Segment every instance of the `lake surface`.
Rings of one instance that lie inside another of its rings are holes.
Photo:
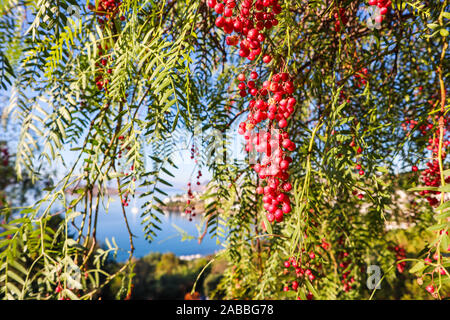
[[[164,216],[158,215],[161,221],[158,225],[162,230],[154,229],[157,235],[150,244],[145,238],[140,216],[142,212],[139,202],[135,204],[131,201],[130,205],[126,208],[128,221],[132,232],[136,237],[133,239],[135,249],[134,256],[138,257],[142,257],[152,252],[159,252],[164,253],[171,252],[180,257],[185,256],[197,255],[202,256],[212,254],[222,249],[222,246],[217,242],[217,238],[212,239],[210,235],[206,234],[201,244],[198,243],[197,238],[203,231],[204,226],[200,218],[194,218],[192,222],[185,216],[175,212],[166,213]],[[118,201],[111,203],[108,211],[100,209],[98,220],[97,240],[104,244],[106,237],[112,244],[112,238],[114,238],[116,243],[121,250],[118,252],[117,261],[123,261],[128,258],[129,244],[129,235],[124,220],[121,207]],[[181,241],[185,233],[196,238],[196,239]],[[183,230],[182,233],[177,227]]]

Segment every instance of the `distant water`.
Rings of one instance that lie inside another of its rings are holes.
[[[131,231],[136,236],[133,240],[135,249],[134,256],[140,258],[152,252],[159,252],[163,253],[172,252],[177,256],[206,255],[213,254],[223,248],[217,241],[217,238],[212,239],[210,235],[206,234],[201,244],[198,244],[197,238],[203,231],[204,225],[201,221],[201,218],[194,218],[192,222],[185,216],[175,212],[166,213],[164,216],[158,215],[161,221],[158,225],[162,230],[154,229],[157,235],[150,244],[144,236],[140,215],[142,211],[139,203],[134,204],[132,200],[126,210],[127,216]],[[118,200],[111,203],[107,213],[105,209],[100,209],[98,221],[97,239],[104,245],[106,237],[112,244],[112,238],[114,238],[116,243],[121,250],[118,252],[117,261],[123,261],[128,258],[129,242],[129,237],[123,217],[122,210]],[[183,234],[191,235],[196,239],[182,241]],[[177,227],[183,231],[177,230]]]

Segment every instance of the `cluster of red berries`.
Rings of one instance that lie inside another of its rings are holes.
[[[364,198],[364,194],[355,189],[355,190],[352,191],[352,194],[357,197],[361,200]]]
[[[357,160],[355,162],[355,169],[356,171],[361,177],[365,175],[365,171],[363,169],[362,162]],[[350,147],[356,150],[356,154],[358,155],[362,154],[363,150],[361,146],[358,146],[358,148],[356,148],[356,144],[354,138],[349,144]],[[353,195],[358,197],[361,201],[364,197],[364,194],[355,189],[352,192]]]
[[[398,261],[402,260],[406,258],[406,255],[404,247],[398,245],[393,248],[389,248],[389,249],[394,251],[396,256],[396,261]],[[406,261],[401,261],[403,262],[397,263],[397,266],[396,266],[399,273],[403,273],[405,269],[406,265]]]
[[[294,257],[291,257],[283,263],[285,268],[284,273],[285,275],[289,273],[289,269],[292,268],[295,270],[295,275],[298,280],[291,281],[290,285],[285,285],[282,290],[286,292],[291,290],[296,291],[299,287],[299,281],[307,278],[311,283],[316,279],[316,275],[318,272],[314,270],[314,266],[320,270],[321,266],[320,264],[316,266],[314,263],[316,256],[314,252],[310,252],[307,256],[306,254],[305,257],[309,257],[309,261],[305,263],[302,268],[302,260]],[[311,292],[308,292],[306,296],[307,300],[312,300],[314,296]],[[297,299],[301,299],[298,296]]]
[[[346,292],[348,292],[353,289],[352,285],[355,281],[354,277],[352,277],[348,278],[351,271],[350,270],[343,272],[341,282],[343,285],[342,289]],[[345,259],[348,255],[348,253],[346,252],[341,252],[338,256],[339,259],[344,259],[344,261],[339,263],[339,268],[343,269],[341,270],[346,270],[351,262],[351,260]]]
[[[198,157],[200,156],[200,152],[198,150],[197,146],[194,144],[192,144],[191,151],[191,160],[193,160],[196,156]],[[197,184],[199,187],[200,183],[200,178],[202,175],[202,171],[200,168],[197,172]],[[198,160],[196,159],[195,158],[195,163],[198,164]]]
[[[123,206],[129,206],[129,204],[130,200],[129,195],[128,192],[124,193],[122,201]]]
[[[362,68],[362,69],[356,72],[354,76],[355,82],[357,87],[359,88],[362,86],[367,84],[368,69],[366,68]]]
[[[339,99],[340,103],[343,103],[345,101],[346,103],[350,103],[351,100],[347,97],[346,93],[344,88],[340,91],[339,95]],[[339,86],[343,83],[340,81],[338,81],[337,84]]]
[[[271,120],[271,127],[277,127],[281,130],[287,127],[288,123],[287,120],[294,112],[297,101],[292,95],[294,88],[293,83],[288,73],[278,73],[273,76],[271,80],[264,81],[260,90],[254,81],[248,81],[249,91],[257,99],[250,100],[249,107],[250,112],[247,119],[247,123],[243,122],[239,127],[241,135],[252,129],[259,123],[267,119]],[[295,149],[295,143],[286,140],[286,148],[292,151]],[[237,78],[241,81],[245,81],[245,74],[240,74]],[[251,73],[252,79],[257,79],[258,75],[254,72]]]
[[[188,185],[188,192],[187,190],[188,199],[186,202],[185,214],[189,217],[189,221],[192,221],[192,217],[196,216],[195,210],[195,206],[191,205],[192,200],[194,197],[191,182],[188,182],[187,187]],[[200,155],[199,151],[197,146],[193,142],[191,149],[190,148],[191,153],[190,158],[195,161],[196,164],[198,164],[198,159],[194,159]],[[202,175],[202,172],[200,168],[197,172],[196,180],[197,178],[196,185],[198,186],[201,184],[200,179]]]
[[[54,293],[58,296],[58,300],[71,300],[71,298],[67,296],[64,292],[65,291],[71,291],[71,289],[66,287],[65,290],[63,287],[61,283],[61,277],[60,279],[61,273],[61,269],[57,274],[57,285],[54,290]],[[79,298],[81,296],[79,292],[78,294],[76,294]],[[87,279],[87,277],[84,278]],[[75,294],[75,292],[73,293]],[[48,294],[47,295],[48,297]]]
[[[446,269],[442,268],[443,267],[439,268],[437,267],[431,272],[434,273],[438,272],[442,275],[446,275],[447,274]],[[437,262],[438,261],[440,257],[438,253],[436,251],[432,257],[435,262]],[[428,257],[424,259],[424,263],[427,265],[429,265],[433,263],[432,261],[433,260]],[[450,251],[450,244],[449,247],[447,250],[448,251]]]
[[[340,7],[334,15],[335,21],[334,25],[335,29],[335,32],[340,32],[341,30],[341,23],[345,26],[348,22],[348,18],[345,12],[345,9]]]
[[[362,169],[362,165],[356,162],[355,169],[358,171],[359,175],[363,176],[365,172]],[[355,140],[353,139],[349,144],[349,145],[351,148],[355,148],[356,146]],[[360,145],[356,150],[357,155],[362,153],[363,150]]]
[[[406,119],[405,120],[401,125],[402,129],[405,131],[407,131],[406,135],[408,136],[412,133],[411,132],[410,130],[413,130],[418,123],[418,121]],[[420,129],[423,133],[427,133],[423,131],[427,130],[426,129],[425,126],[421,126]],[[434,126],[430,123],[431,128]]]
[[[365,174],[364,170],[362,169],[362,165],[358,163],[357,163],[355,167],[355,170],[357,170],[359,175],[362,176]]]
[[[118,152],[118,158],[120,159],[122,156],[122,152],[127,149],[128,150],[130,150],[130,147],[125,147],[124,148],[123,143],[121,143],[120,148]],[[119,136],[118,139],[119,141],[123,141],[124,140],[124,136]]]
[[[199,157],[200,154],[198,148],[195,144],[192,144],[192,146],[190,150],[191,152],[190,159],[193,160],[197,165],[198,161],[197,159],[194,160],[195,157]]]
[[[441,159],[443,162],[447,155],[446,148],[450,145],[450,141],[448,139],[448,124],[447,119],[443,119],[444,121],[444,132],[442,144],[442,148],[443,149],[439,150],[440,140],[440,128],[437,129],[434,135],[429,138],[427,148],[432,153],[431,160],[426,163],[427,168],[421,172],[422,178],[423,183],[427,186],[432,187],[440,187],[441,183],[441,175],[439,163],[439,151],[441,151]],[[440,195],[440,191],[423,190],[418,193],[422,196],[426,196],[426,199],[431,206],[435,206],[439,204],[439,199],[433,196]],[[426,134],[426,129],[430,130],[434,127],[426,126],[422,126],[420,127],[422,134]],[[450,177],[446,177],[445,180],[446,183],[450,183]],[[413,167],[412,169],[414,172],[416,168]]]
[[[194,143],[191,148],[191,159],[194,159],[196,155],[198,158],[200,154],[198,148],[197,148]],[[196,177],[197,181],[196,183],[198,187],[201,183],[200,184],[200,179],[202,175],[202,173],[201,169],[199,169]],[[195,164],[198,164],[198,160],[196,158],[195,160]]]
[[[245,148],[247,152],[255,151],[261,154],[260,161],[253,166],[259,177],[263,182],[256,190],[258,194],[264,194],[263,198],[264,208],[267,212],[267,218],[269,222],[282,222],[284,214],[291,213],[291,205],[288,193],[292,188],[289,178],[288,170],[292,159],[285,151],[294,151],[297,145],[289,139],[289,134],[283,130],[288,125],[287,120],[293,113],[297,101],[292,95],[294,88],[290,75],[286,73],[279,73],[274,75],[271,80],[264,81],[262,88],[258,89],[256,82],[258,76],[256,72],[252,72],[250,76],[253,80],[247,82],[250,92],[255,98],[250,101],[248,119],[239,125],[238,133],[245,136],[246,144]],[[258,133],[254,130],[258,124],[269,120],[265,124],[270,130],[261,129]],[[239,74],[238,79],[242,85],[247,77],[243,74]]]
[[[121,1],[113,0],[99,0],[97,8],[95,5],[91,4],[88,5],[88,9],[92,11],[98,16],[100,17],[100,16],[104,17],[104,19],[100,18],[99,17],[98,22],[102,25],[110,21],[116,16],[120,9],[120,7],[122,3]],[[125,20],[125,16],[120,16],[120,20],[123,21]]]
[[[106,93],[108,91],[107,87],[109,82],[108,75],[112,73],[112,69],[108,67],[110,65],[111,59],[109,56],[103,57],[105,52],[108,50],[108,46],[106,44],[103,49],[101,45],[99,45],[98,48],[98,56],[101,57],[99,62],[96,62],[95,67],[96,65],[96,74],[95,83],[99,91],[103,90],[104,89]]]
[[[251,71],[249,80],[244,72],[238,75],[240,96],[244,98],[248,94],[254,97],[249,104],[249,113],[246,121],[240,123],[238,132],[246,139],[246,151],[250,153],[254,150],[261,153],[261,161],[252,166],[264,183],[257,187],[257,194],[263,194],[264,209],[268,211],[267,218],[270,223],[274,221],[282,222],[284,214],[291,212],[291,206],[289,197],[287,193],[292,189],[292,185],[288,182],[289,176],[287,171],[293,159],[286,155],[286,150],[294,151],[296,146],[289,138],[288,133],[282,130],[288,126],[287,119],[293,114],[296,103],[296,99],[292,97],[294,86],[290,75],[284,72],[276,74],[269,80],[262,82],[258,80],[259,74],[255,71]],[[252,61],[262,53],[262,44],[265,39],[264,31],[269,30],[278,24],[276,17],[283,10],[277,0],[242,0],[239,5],[233,0],[220,1],[209,0],[208,4],[219,16],[215,22],[216,26],[223,29],[226,34],[237,33],[226,37],[227,44],[236,46],[240,44],[239,55]],[[272,57],[266,54],[262,59],[264,63],[271,63]],[[258,124],[263,123],[268,130],[254,130]]]
[[[122,142],[119,147],[120,147],[117,156],[120,159],[121,159],[123,153],[131,150],[131,146],[127,146]],[[131,174],[134,173],[134,164],[131,164],[130,168],[129,166],[129,172],[123,172],[122,170],[121,174],[125,174],[127,177],[131,172]],[[119,136],[118,139],[119,141],[123,141],[124,140],[124,136]],[[118,165],[121,166],[121,163],[119,159]],[[133,181],[136,181],[136,179],[137,178],[133,177]]]
[[[7,147],[6,146],[2,146],[1,148],[0,146],[0,164],[1,164],[6,167],[7,166],[9,165],[9,161],[10,155]]]
[[[317,245],[317,250],[311,249],[307,252],[306,248],[302,248],[302,255],[298,258],[293,256],[283,262],[284,270],[284,275],[288,275],[292,269],[295,271],[295,277],[293,281],[283,286],[283,291],[286,292],[292,290],[297,292],[297,299],[300,300],[297,290],[299,287],[299,283],[307,281],[313,283],[319,277],[323,276],[322,265],[319,258],[321,254],[321,250],[322,248],[325,252],[330,249],[330,245],[325,238],[322,238],[321,243]],[[307,300],[312,300],[314,296],[310,291],[306,295]],[[318,223],[313,219],[311,219],[312,226],[318,227]],[[315,211],[312,208],[308,210],[312,215]],[[304,233],[303,237],[308,239],[308,234]]]
[[[380,15],[375,17],[375,22],[377,23],[381,23],[384,19],[384,18],[388,11],[388,9],[391,5],[391,0],[369,0],[369,5],[373,6],[377,6],[380,10]]]
[[[192,221],[192,217],[195,217],[196,215],[195,210],[195,206],[191,205],[191,201],[194,197],[192,190],[191,183],[190,181],[188,184],[188,189],[187,196],[188,194],[188,199],[186,202],[186,207],[185,212],[189,217],[189,221]],[[200,185],[200,181],[199,180],[202,175],[201,170],[198,171],[197,180],[197,185]]]
[[[189,220],[190,221],[192,221],[192,217],[195,217],[196,215],[194,206],[191,206],[191,202],[194,197],[191,186],[191,185],[190,181],[188,184],[188,190],[187,195],[188,193],[188,199],[186,203],[186,207],[185,212],[187,216],[188,214]]]
[[[241,1],[239,7],[235,0],[208,0],[208,6],[212,8],[219,16],[215,19],[215,24],[218,28],[222,28],[226,34],[236,33],[236,35],[231,35],[226,37],[226,44],[234,46],[240,45],[239,56],[247,58],[252,61],[262,53],[261,43],[266,39],[262,31],[269,30],[278,24],[276,17],[282,10],[277,0],[256,0],[258,1],[247,0]],[[266,55],[262,58],[265,63],[269,63],[271,59],[270,55]]]
[[[345,247],[344,243],[344,239],[341,235],[337,243],[339,248],[337,252],[337,257],[339,262],[337,267],[341,270],[342,274],[341,279],[342,287],[343,291],[348,292],[353,289],[352,285],[355,281],[354,277],[349,277],[351,272],[351,268],[348,267],[351,265],[352,261]]]
[[[200,179],[202,175],[202,174],[201,170],[198,170],[197,177],[196,176],[197,180],[196,184],[198,185],[202,184],[200,183]]]
[[[418,284],[421,285],[423,284],[423,278],[427,275],[431,276],[432,282],[428,285],[425,287],[426,291],[430,293],[434,298],[438,298],[438,295],[436,291],[436,287],[434,283],[433,282],[434,277],[434,273],[440,273],[441,276],[449,274],[447,270],[445,268],[441,267],[436,267],[430,272],[428,272],[423,275],[417,279]],[[434,262],[428,257],[424,259],[425,266],[426,265],[430,265]],[[433,254],[433,258],[436,263],[439,259],[438,253]],[[448,249],[447,251],[450,251],[450,245]]]
[[[330,244],[327,242],[325,238],[323,238],[321,243],[320,246],[323,250],[327,251],[330,248]]]
[[[106,24],[111,24],[119,11],[120,11],[121,1],[111,0],[100,0],[97,7],[95,5],[91,4],[88,5],[88,9],[94,12],[98,17],[98,22],[103,30]],[[100,44],[98,47],[98,53],[100,61],[96,63],[97,73],[95,80],[96,85],[98,90],[100,91],[104,89],[107,93],[107,86],[109,82],[107,75],[112,73],[112,69],[108,67],[111,63],[111,57],[103,57],[104,53],[108,50],[108,46],[105,45],[103,49]],[[119,19],[124,22],[125,18],[122,14]]]

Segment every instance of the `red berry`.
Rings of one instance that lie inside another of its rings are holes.
[[[272,59],[270,55],[265,55],[263,58],[263,62],[267,64],[271,62]]]
[[[239,81],[244,82],[246,81],[246,77],[245,74],[241,73],[242,74],[239,74],[237,78],[238,78]]]
[[[281,128],[283,128],[287,127],[287,123],[286,119],[282,118],[284,119],[282,119],[278,122],[278,126]]]
[[[284,183],[282,187],[285,192],[287,192],[291,190],[292,190],[292,186],[291,183],[287,182],[288,183]]]
[[[215,25],[219,28],[222,28],[225,24],[225,18],[221,16],[220,16],[218,17],[217,17],[215,21]]]
[[[210,8],[214,8],[215,7],[217,3],[216,4],[216,0],[208,0],[208,1],[207,3]]]
[[[224,11],[224,5],[221,3],[217,3],[214,8],[215,12],[218,14],[222,14]]]

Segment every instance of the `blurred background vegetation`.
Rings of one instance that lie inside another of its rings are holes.
[[[154,300],[163,299],[221,299],[225,296],[219,283],[228,264],[224,258],[212,255],[189,261],[182,260],[171,253],[160,253],[154,252],[142,258],[135,260],[133,287],[129,299],[144,300],[150,299]],[[382,271],[387,273],[381,284],[381,289],[376,292],[375,299],[388,300],[433,300],[432,296],[424,290],[424,285],[418,285],[418,278],[407,271],[413,264],[408,261],[405,269],[402,273],[396,268]],[[393,230],[388,233],[388,238],[401,247],[405,249],[406,258],[416,258],[418,252],[428,245],[433,235],[429,232],[416,227]],[[121,286],[122,278],[117,279],[104,289],[101,295],[102,299],[114,299]],[[112,271],[119,269],[122,265],[110,259],[108,267]],[[205,269],[198,279],[195,289],[195,294],[190,294],[197,277],[204,268]],[[366,299],[370,297],[372,290],[367,289]],[[444,290],[450,289],[450,285],[446,283]],[[280,284],[284,275],[280,272]]]
[[[141,300],[154,299],[201,299],[217,297],[217,293],[213,295],[218,283],[227,265],[226,260],[218,258],[214,260],[211,264],[207,265],[214,257],[208,256],[190,261],[182,260],[171,253],[161,253],[153,252],[146,256],[135,261],[133,285],[132,295],[128,298]],[[103,299],[114,299],[121,286],[122,278],[117,278],[109,286],[104,289],[101,295]],[[108,267],[112,270],[120,268],[121,264],[113,261],[111,261]],[[200,273],[206,267],[196,283],[196,293],[191,295],[191,291],[196,280]]]

